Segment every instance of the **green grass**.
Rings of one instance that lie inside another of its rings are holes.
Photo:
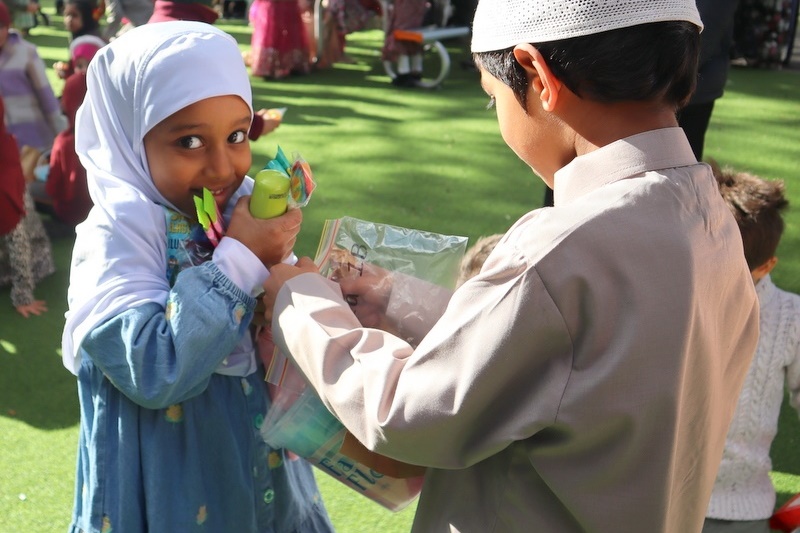
[[[305,223],[297,247],[299,253],[313,256],[324,220],[346,215],[381,222],[474,238],[505,230],[518,216],[541,204],[543,185],[501,140],[494,113],[485,111],[486,99],[473,72],[460,69],[459,61],[467,57],[465,43],[449,42],[453,65],[450,76],[438,91],[397,90],[389,84],[378,59],[382,33],[372,30],[350,36],[347,50],[357,63],[278,82],[252,78],[256,107],[289,107],[282,127],[253,144],[255,171],[273,155],[278,144],[288,153],[298,151],[311,163],[319,187],[305,213]],[[13,312],[7,288],[0,289],[0,515],[0,532],[37,531],[64,531],[70,518],[79,414],[74,379],[61,365],[59,349],[72,240],[63,238],[53,241],[58,272],[38,285],[36,295],[49,301],[49,313],[26,320]],[[733,70],[726,95],[717,103],[707,141],[707,156],[771,179],[785,179],[791,204],[800,205],[800,177],[796,166],[800,156],[800,71]],[[321,490],[335,525],[343,533],[408,532],[415,506],[395,514],[359,496],[324,474],[319,475]],[[800,490],[800,426],[797,415],[785,405],[773,451],[775,480],[781,503]],[[800,210],[792,207],[786,216],[787,228],[779,253],[781,259],[773,277],[779,286],[800,293]],[[32,38],[47,64],[66,59],[66,34],[56,16],[52,27],[34,29]],[[249,46],[249,30],[241,22],[218,24],[237,38],[245,51]],[[59,94],[64,83],[52,76],[53,89]]]

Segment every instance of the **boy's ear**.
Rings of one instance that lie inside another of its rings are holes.
[[[773,256],[768,260],[760,266],[755,268],[752,272],[753,277],[759,279],[765,276],[771,272],[776,265],[778,260],[777,256]]]
[[[561,90],[563,85],[550,69],[541,53],[533,46],[529,44],[520,44],[515,47],[513,52],[516,60],[523,68],[527,73],[529,84],[529,89],[533,89],[536,97],[540,102],[543,109],[549,112],[554,110],[558,102]]]
[[[768,259],[764,263],[764,264],[754,270],[753,269],[753,274],[758,273],[759,277],[762,278],[771,272],[777,263],[778,265],[778,260],[777,256],[773,256]]]

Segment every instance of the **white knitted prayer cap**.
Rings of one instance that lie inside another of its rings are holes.
[[[474,15],[471,48],[473,52],[484,52],[501,50],[523,43],[540,43],[594,34],[616,29],[654,22],[673,21],[688,21],[702,29],[703,25],[694,0],[480,0]]]

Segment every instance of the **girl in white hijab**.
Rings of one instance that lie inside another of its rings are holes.
[[[257,365],[249,326],[256,301],[252,296],[268,276],[267,268],[290,254],[302,219],[298,209],[272,220],[255,220],[248,214],[247,198],[253,181],[245,175],[252,161],[246,135],[252,119],[250,83],[236,41],[211,25],[194,22],[166,22],[138,27],[102,49],[92,61],[87,77],[88,93],[76,119],[76,150],[85,168],[94,206],[87,220],[78,227],[72,265],[63,347],[64,365],[77,376],[81,410],[81,427],[72,531],[192,531],[301,532],[332,531],[309,465],[267,447],[257,431],[269,406],[261,368]],[[186,252],[185,245],[202,247],[192,197],[210,189],[228,227],[227,234],[207,256]]]

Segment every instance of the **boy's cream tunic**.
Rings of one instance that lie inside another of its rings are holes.
[[[635,135],[578,158],[556,174],[555,207],[528,212],[509,230],[479,274],[454,293],[445,312],[416,349],[382,331],[360,328],[335,284],[311,273],[291,279],[280,291],[273,324],[277,345],[291,353],[331,409],[365,445],[389,456],[429,467],[413,530],[423,533],[446,531],[492,532],[651,531],[682,533],[700,530],[738,394],[757,340],[758,302],[744,258],[739,230],[719,194],[709,167],[697,163],[681,129],[669,128]]]

